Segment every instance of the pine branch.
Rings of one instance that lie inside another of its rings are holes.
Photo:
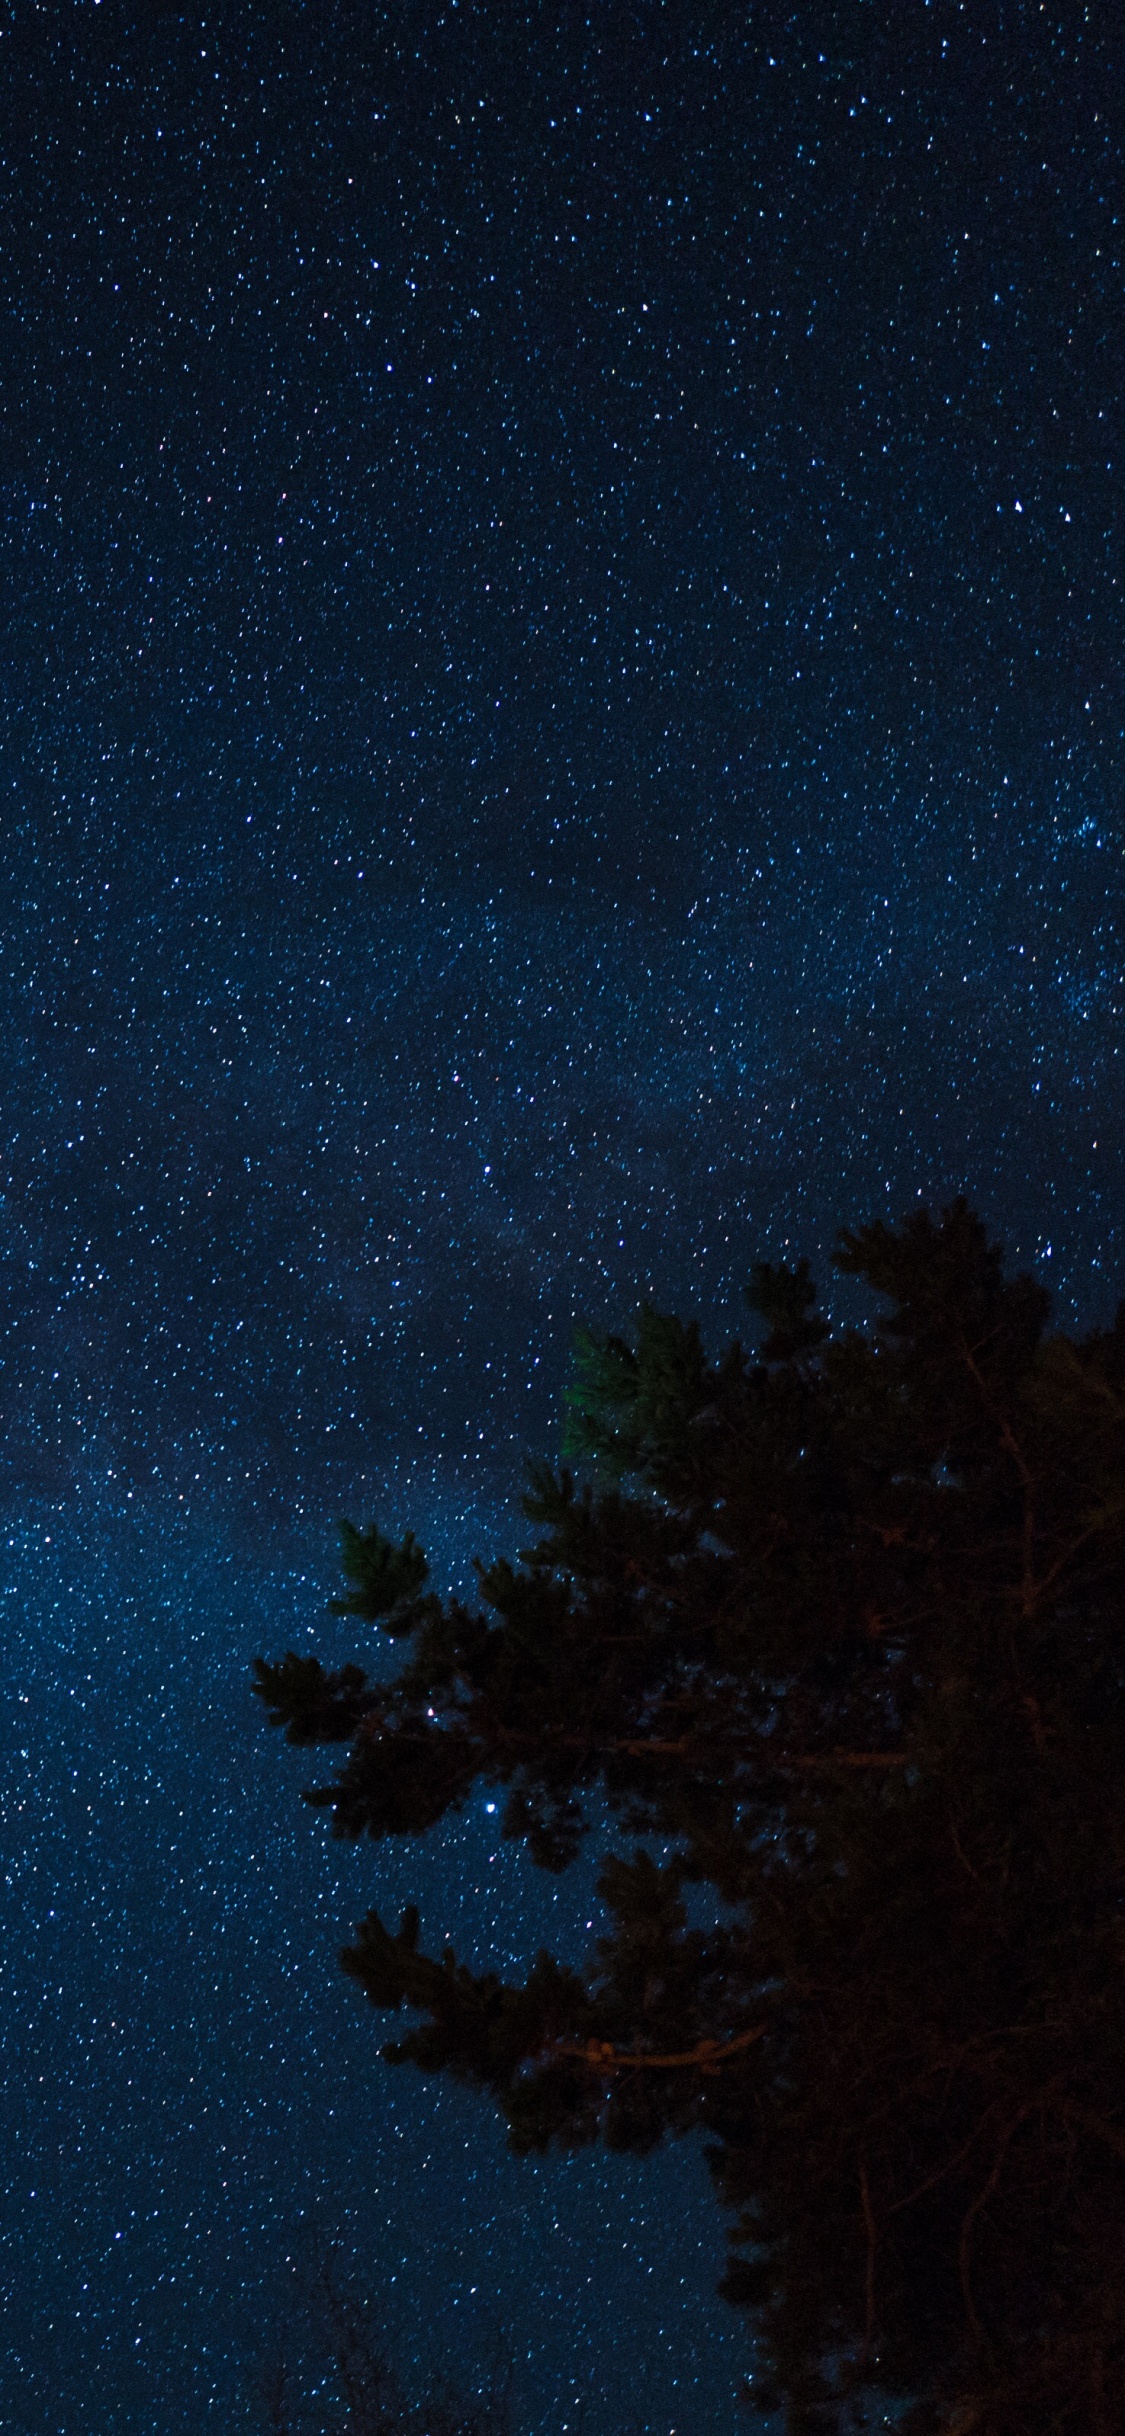
[[[593,2039],[581,2044],[560,2044],[553,2047],[552,2054],[584,2062],[593,2070],[611,2074],[628,2069],[673,2070],[695,2068],[707,2073],[716,2073],[733,2057],[745,2051],[765,2034],[765,2025],[758,2025],[726,2042],[703,2038],[691,2051],[663,2054],[615,2048],[611,2043]]]
[[[899,1752],[872,1752],[839,1750],[821,1754],[778,1754],[778,1763],[783,1766],[805,1771],[818,1771],[839,1768],[859,1770],[904,1768],[911,1764],[911,1754]]]

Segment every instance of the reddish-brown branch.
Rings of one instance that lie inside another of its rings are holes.
[[[765,2025],[758,2025],[726,2042],[703,2038],[691,2051],[664,2054],[617,2049],[609,2042],[592,2039],[582,2044],[560,2043],[552,2049],[552,2054],[583,2062],[594,2070],[611,2074],[626,2069],[649,2069],[668,2070],[697,2068],[707,2073],[717,2072],[732,2058],[744,2052],[764,2035]]]
[[[830,1770],[834,1768],[866,1769],[903,1768],[911,1763],[907,1753],[835,1751],[821,1754],[779,1754],[779,1765],[806,1771]]]
[[[1038,1595],[1041,1596],[1051,1588],[1062,1573],[1084,1546],[1101,1532],[1125,1519],[1125,1509],[1114,1508],[1090,1523],[1062,1553],[1044,1575],[1038,1586]]]
[[[957,1833],[956,1825],[951,1817],[950,1824],[950,1832],[953,1845],[958,1861],[972,1880],[979,1886],[981,1882],[980,1873],[972,1866],[964,1852]]]
[[[836,1768],[865,1769],[901,1768],[911,1764],[906,1753],[841,1751],[821,1753],[793,1753],[781,1750],[771,1751],[768,1744],[762,1746],[761,1755],[775,1767],[805,1771],[831,1770]],[[673,1740],[650,1738],[606,1738],[565,1735],[559,1738],[566,1749],[629,1755],[636,1757],[682,1757],[701,1747],[703,1737],[689,1734]]]
[[[690,1746],[692,1737],[684,1736],[674,1740],[664,1740],[653,1738],[619,1738],[607,1739],[566,1735],[561,1738],[565,1748],[579,1750],[596,1750],[633,1756],[682,1756]]]
[[[888,2212],[893,2215],[914,2204],[936,2186],[966,2160],[1001,2101],[997,2100],[987,2110],[961,2147],[942,2165],[900,2200],[894,2203]]]
[[[1061,2087],[1063,2078],[1060,2074],[1019,2108],[1004,2127],[991,2170],[984,2185],[967,2211],[962,2223],[959,2245],[959,2266],[961,2286],[968,2324],[973,2335],[978,2341],[982,2339],[983,2329],[973,2299],[971,2287],[971,2255],[976,2220],[998,2187],[1011,2144],[1017,2133],[1032,2116],[1046,2109]]]
[[[1034,2105],[1023,2108],[1006,2129],[989,2175],[966,2213],[962,2223],[959,2244],[959,2274],[967,2321],[972,2334],[978,2342],[983,2336],[983,2328],[974,2301],[971,2286],[971,2261],[973,2237],[976,2220],[997,2188],[1001,2177],[1008,2149],[1020,2125],[1034,2110]]]

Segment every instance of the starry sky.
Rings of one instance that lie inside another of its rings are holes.
[[[303,1771],[259,1731],[246,1680],[256,1650],[352,1651],[326,1612],[339,1513],[419,1531],[440,1582],[464,1585],[472,1555],[514,1545],[523,1454],[552,1446],[574,1320],[621,1321],[643,1292],[727,1328],[752,1259],[808,1249],[822,1274],[836,1226],[964,1189],[1073,1318],[1107,1311],[1123,1281],[1121,307],[1120,27],[1099,0],[744,1],[292,0],[205,10],[154,0],[4,0],[0,8],[0,533],[5,621],[0,737],[4,1734],[0,2423],[23,2436],[188,2436],[259,2428],[259,2381],[282,2339],[314,2375],[318,2266],[372,2304],[408,2374],[478,2372],[500,2343],[515,2362],[518,2436],[632,2436],[731,2432],[747,2338],[712,2292],[721,2243],[698,2157],[514,2163],[483,2104],[383,2070],[373,2022],[333,1961],[357,1916],[420,1892],[426,1936],[518,1971],[545,1934],[581,1950],[590,1882],[534,1883],[481,1804],[418,1853],[341,1850],[295,1799]]]

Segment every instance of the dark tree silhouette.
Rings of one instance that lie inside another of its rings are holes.
[[[291,1656],[258,1669],[260,1695],[292,1743],[350,1745],[337,1779],[307,1794],[342,1836],[422,1834],[483,1784],[507,1788],[504,1826],[544,1869],[566,1869],[596,1801],[622,1831],[600,1881],[612,1923],[581,1974],[543,1952],[521,1986],[423,1952],[413,1909],[394,1930],[370,1914],[342,1962],[376,2006],[415,2017],[385,2056],[480,2086],[502,2107],[518,2150],[595,2140],[633,2151],[699,2128],[731,2230],[726,2294],[751,2310],[792,2431],[839,2428],[897,2396],[910,2429],[1013,2436],[1108,2436],[1125,2422],[1125,1320],[1083,1339],[1047,1331],[1048,1296],[1029,1276],[1008,1279],[978,1220],[963,1205],[842,1236],[837,1264],[889,1306],[870,1330],[828,1333],[806,1269],[757,1268],[748,1298],[767,1332],[755,1359],[736,1343],[711,1362],[694,1326],[644,1310],[635,1339],[581,1340],[567,1452],[587,1477],[537,1472],[525,1509],[540,1535],[518,1561],[481,1572],[482,1613],[432,1594],[417,1544],[344,1529],[345,1611],[403,1645],[393,1682]]]
[[[318,2316],[330,2364],[327,2375],[301,2377],[293,2369],[282,2344],[262,2379],[263,2416],[268,2436],[511,2436],[510,2380],[498,2364],[484,2393],[468,2394],[448,2380],[423,2394],[408,2397],[371,2322],[370,2313],[341,2294],[327,2265],[318,2280]]]

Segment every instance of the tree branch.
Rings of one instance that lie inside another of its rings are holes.
[[[772,1752],[765,1747],[762,1754],[778,1767],[806,1771],[829,1770],[835,1768],[874,1769],[907,1767],[910,1763],[909,1754],[889,1752],[865,1752],[841,1750],[825,1753]],[[566,1749],[598,1751],[633,1756],[683,1757],[700,1744],[702,1738],[697,1735],[685,1735],[673,1740],[641,1738],[602,1738],[565,1735],[559,1738]]]
[[[697,2068],[706,2073],[716,2073],[730,2059],[746,2050],[764,2035],[766,2025],[758,2025],[726,2042],[703,2038],[691,2051],[663,2054],[618,2049],[608,2042],[592,2039],[582,2044],[561,2043],[553,2047],[551,2054],[584,2062],[593,2070],[610,2074],[623,2070],[643,2068],[662,2070]]]
[[[857,1769],[887,1769],[904,1768],[910,1764],[910,1755],[906,1753],[841,1751],[820,1754],[779,1754],[780,1765],[806,1771],[830,1770],[834,1768]]]

